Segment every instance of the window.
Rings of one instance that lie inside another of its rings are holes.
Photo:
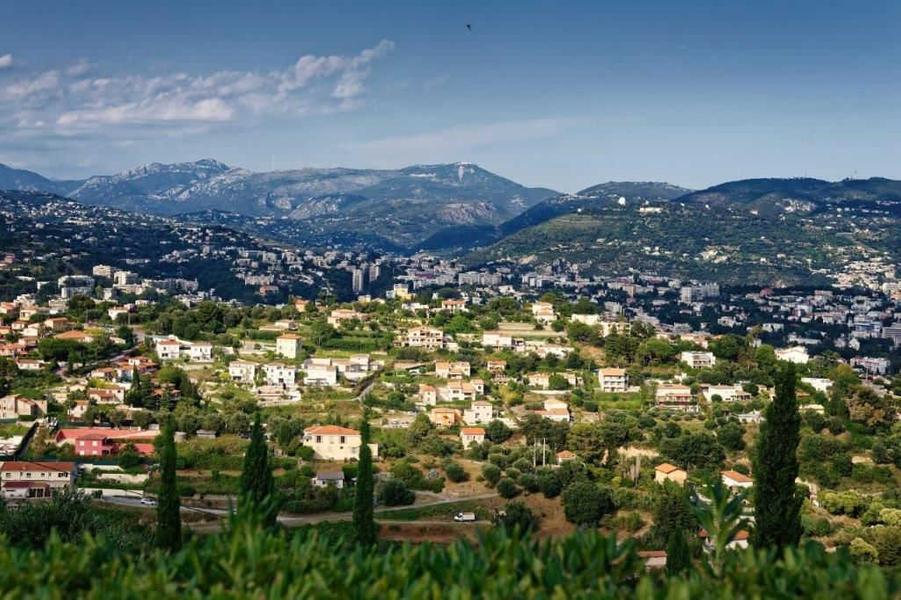
[[[319,435],[315,436],[316,440],[315,438],[316,443],[321,443],[322,441],[322,437]]]
[[[340,440],[339,443],[343,445],[344,443],[345,445],[345,436],[340,436]]]

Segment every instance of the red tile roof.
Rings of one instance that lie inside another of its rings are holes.
[[[309,434],[326,435],[360,435],[360,432],[352,429],[334,425],[321,425],[317,426],[313,426],[305,429],[305,433]]]
[[[668,474],[681,469],[674,465],[667,463],[662,463],[656,467],[656,470]]]
[[[9,489],[19,489],[42,488],[49,488],[49,484],[45,482],[35,481],[9,481],[3,482],[2,487]]]
[[[465,427],[461,429],[461,433],[467,435],[485,435],[485,429],[481,427]]]
[[[743,474],[733,470],[729,470],[725,471],[721,471],[721,475],[739,483],[753,483],[753,479]]]
[[[38,471],[47,471],[70,472],[75,468],[75,464],[71,462],[42,462],[20,461],[9,461],[1,463],[0,472],[15,472]]]
[[[72,428],[59,430],[56,437],[57,441],[65,440],[92,439],[99,439],[95,437],[88,438],[88,436],[94,436],[99,435],[103,437],[118,440],[152,440],[157,436],[157,432],[149,430],[119,429],[108,428],[86,428]]]

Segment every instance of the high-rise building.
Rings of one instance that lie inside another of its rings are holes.
[[[373,264],[369,266],[368,273],[369,281],[372,282],[377,280],[380,276],[380,264]]]
[[[365,285],[365,278],[366,272],[361,268],[355,268],[352,272],[352,284],[354,293],[359,293],[364,289]]]

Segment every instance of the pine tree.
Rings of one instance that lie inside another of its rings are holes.
[[[755,527],[752,538],[756,547],[779,548],[798,544],[801,534],[800,511],[803,499],[796,489],[795,482],[799,469],[796,453],[800,438],[800,419],[795,392],[796,376],[794,365],[789,365],[777,375],[775,400],[767,407],[758,438],[754,459],[755,497]]]
[[[250,443],[246,450],[241,478],[241,492],[239,504],[240,508],[248,514],[252,514],[262,519],[265,525],[272,526],[276,523],[278,509],[274,481],[272,474],[269,455],[269,449],[263,433],[260,413],[257,411],[252,428]]]
[[[686,571],[691,565],[691,551],[687,541],[683,530],[677,527],[673,529],[670,534],[666,550],[666,565],[667,573],[671,575],[675,575]]]
[[[361,428],[361,446],[359,451],[358,470],[355,491],[353,518],[354,529],[358,542],[365,545],[371,545],[376,542],[377,532],[374,517],[374,490],[372,457],[371,450],[368,445],[370,436],[368,420],[364,417]]]
[[[160,470],[161,484],[158,498],[157,517],[157,542],[160,547],[174,552],[181,547],[181,527],[180,502],[177,488],[176,469],[177,453],[174,438],[174,428],[170,417],[164,426],[162,443],[160,449]]]
[[[133,407],[143,407],[144,405],[143,390],[144,384],[137,367],[133,367],[132,374],[132,383],[131,387],[126,394],[126,404]]]

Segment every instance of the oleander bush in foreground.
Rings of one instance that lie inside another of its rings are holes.
[[[11,546],[0,536],[0,593],[3,597],[86,598],[437,598],[567,598],[571,597],[660,599],[719,598],[828,598],[880,600],[896,597],[901,590],[897,573],[869,564],[857,564],[844,552],[830,554],[814,544],[787,551],[781,559],[763,552],[736,552],[727,557],[721,579],[716,579],[702,566],[694,566],[684,577],[646,572],[632,544],[590,532],[580,532],[559,540],[543,541],[498,529],[484,534],[475,544],[461,541],[448,546],[397,544],[384,544],[365,549],[340,536],[310,530],[295,532],[268,532],[249,523],[236,522],[225,534],[190,539],[181,550],[170,554],[156,550],[145,553],[125,553],[102,538],[85,537],[76,541],[62,541],[55,533],[41,550]]]

